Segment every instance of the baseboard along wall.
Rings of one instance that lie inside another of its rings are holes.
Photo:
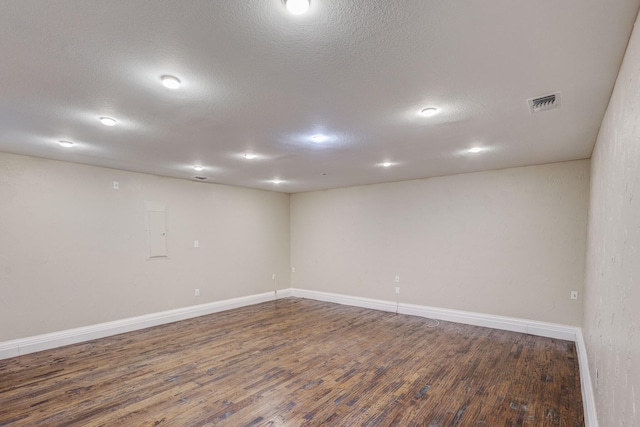
[[[87,341],[174,322],[232,309],[260,303],[291,296],[291,289],[285,289],[276,291],[246,296],[176,309],[82,327],[51,333],[8,341],[0,342],[0,359],[4,359]]]
[[[582,397],[584,409],[585,425],[587,427],[599,427],[596,410],[594,391],[594,384],[592,383],[589,366],[586,347],[581,328],[577,332],[575,341],[579,364],[581,387]]]
[[[0,360],[110,336],[232,309],[288,297],[304,298],[340,304],[459,323],[572,341],[576,343],[578,357],[586,427],[598,427],[593,390],[590,376],[586,349],[581,328],[572,326],[515,318],[396,302],[294,288],[280,290],[219,301],[139,316],[62,331],[8,341],[0,342]]]
[[[572,341],[576,342],[576,333],[581,328],[577,327],[516,318],[425,306],[359,297],[315,291],[291,288],[292,296],[379,310],[440,320],[529,334]]]

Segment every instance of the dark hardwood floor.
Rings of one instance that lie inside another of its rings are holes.
[[[572,342],[445,322],[435,327],[432,320],[309,300],[288,298],[61,348],[0,361],[0,426],[429,426],[584,426],[576,351]]]

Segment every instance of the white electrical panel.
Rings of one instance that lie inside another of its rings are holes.
[[[146,210],[147,235],[148,247],[148,258],[154,258],[167,257],[167,240],[166,217],[165,205],[163,203],[153,202],[145,202]]]

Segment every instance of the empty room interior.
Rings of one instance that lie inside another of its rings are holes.
[[[0,8],[0,426],[526,426],[640,427],[640,32],[636,27],[640,0],[513,1],[509,0],[256,0],[186,1],[2,0]]]

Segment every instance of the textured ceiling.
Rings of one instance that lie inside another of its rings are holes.
[[[0,151],[189,179],[195,175],[207,176],[211,182],[288,192],[297,192],[586,158],[590,156],[638,9],[640,0],[545,0],[527,1],[501,0],[313,0],[307,15],[290,15],[279,0],[144,1],[116,0],[1,0],[0,11]],[[563,108],[531,115],[525,100],[561,90]],[[176,75],[184,84],[175,91],[160,85],[160,75]],[[428,119],[417,114],[423,107],[438,106],[440,113]],[[97,118],[111,116],[119,122],[113,127],[102,126]],[[475,145],[485,150],[475,155],[464,151]],[[59,146],[58,140],[74,141],[72,149]],[[324,134],[327,141],[316,143],[310,137]],[[258,157],[248,161],[242,155],[254,152]],[[206,168],[200,173],[191,168],[198,163]]]

